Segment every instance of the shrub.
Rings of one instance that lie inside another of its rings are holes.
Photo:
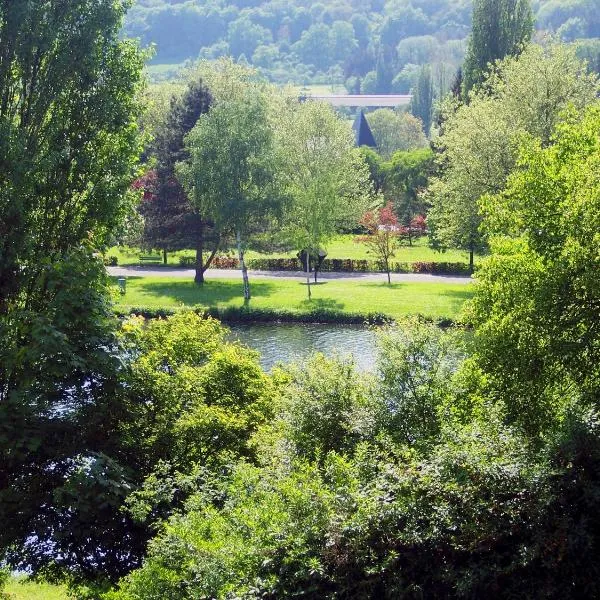
[[[103,258],[103,262],[105,266],[118,266],[118,257],[113,255],[108,256]]]
[[[228,256],[216,256],[213,260],[211,264],[211,268],[220,269],[235,269],[239,268],[238,259],[234,257]]]
[[[196,257],[186,256],[180,256],[179,259],[179,265],[183,267],[195,265],[196,261]]]

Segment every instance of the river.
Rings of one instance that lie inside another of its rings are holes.
[[[261,357],[260,361],[263,368],[268,371],[277,363],[301,362],[315,352],[320,352],[329,357],[338,356],[344,357],[352,356],[359,371],[370,371],[374,369],[376,358],[376,335],[374,331],[364,326],[354,325],[284,324],[237,324],[230,326],[232,338],[259,352]]]

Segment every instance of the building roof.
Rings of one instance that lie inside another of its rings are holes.
[[[375,139],[363,111],[361,110],[353,125],[353,130],[355,133],[355,141],[357,146],[367,146],[375,149],[377,146]]]

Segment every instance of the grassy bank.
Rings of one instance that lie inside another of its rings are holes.
[[[458,320],[463,303],[473,295],[473,285],[434,283],[397,283],[390,286],[380,282],[328,281],[312,286],[313,298],[309,302],[305,284],[298,281],[267,279],[251,281],[252,299],[246,309],[259,313],[267,311],[284,311],[298,315],[316,313],[363,315],[381,314],[393,319],[416,314],[435,320]],[[200,306],[221,312],[244,307],[241,282],[236,280],[221,280],[209,281],[203,286],[197,286],[191,281],[149,277],[128,279],[126,295],[117,299],[117,310],[126,311],[132,307],[146,307],[150,309],[175,309],[182,306]]]
[[[4,591],[10,600],[66,600],[71,597],[68,596],[65,588],[42,583],[38,583],[32,582],[22,577],[15,577],[10,579]]]
[[[426,262],[451,262],[468,264],[469,258],[468,253],[456,250],[449,250],[443,253],[435,251],[428,247],[426,238],[420,238],[414,242],[414,246],[403,246],[397,250],[394,261],[403,263]],[[373,255],[367,252],[366,246],[355,242],[356,235],[339,235],[327,246],[328,258],[335,259],[375,259]],[[137,248],[114,247],[107,252],[106,256],[115,256],[120,266],[138,265],[140,254],[148,255],[147,251],[142,253]],[[261,254],[251,251],[247,253],[247,259],[258,258],[279,258],[294,257],[296,252],[279,252],[267,254]],[[179,257],[193,257],[194,253],[190,250],[168,253],[168,264],[172,266],[179,266]]]

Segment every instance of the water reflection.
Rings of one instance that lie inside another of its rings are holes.
[[[270,370],[276,363],[301,362],[315,352],[320,352],[328,356],[352,356],[358,369],[362,371],[370,371],[374,368],[376,356],[375,332],[363,326],[343,325],[292,324],[252,324],[250,325],[230,325],[231,337],[260,352],[261,356],[261,364],[265,370]]]

